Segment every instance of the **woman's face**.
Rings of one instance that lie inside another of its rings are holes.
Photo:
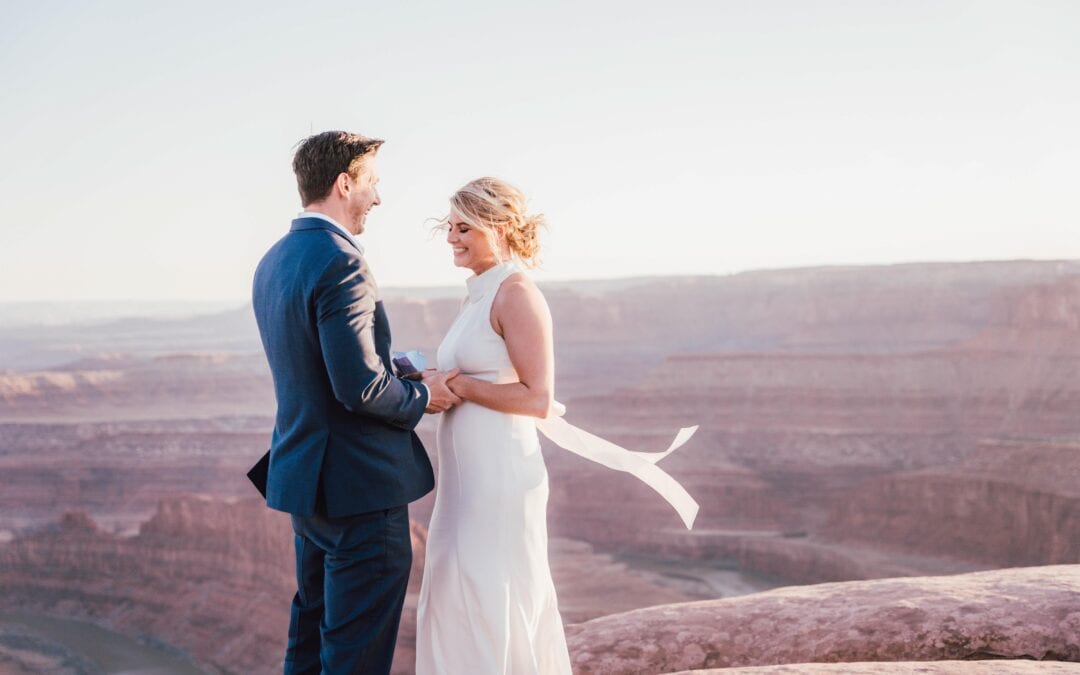
[[[457,212],[452,210],[448,222],[447,242],[452,248],[454,265],[471,269],[475,274],[479,274],[498,263],[496,253],[484,231],[475,228],[465,222]]]

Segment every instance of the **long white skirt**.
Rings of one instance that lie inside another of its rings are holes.
[[[442,415],[438,433],[438,476],[436,500],[427,540],[426,556],[417,617],[416,671],[418,675],[570,675],[570,662],[549,564],[546,519],[548,480],[534,420],[529,417],[505,414],[467,402]]]

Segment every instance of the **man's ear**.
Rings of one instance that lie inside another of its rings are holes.
[[[337,191],[343,197],[348,195],[351,190],[351,181],[348,173],[342,172],[337,177],[334,184]]]

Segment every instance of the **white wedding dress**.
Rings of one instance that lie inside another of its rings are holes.
[[[651,487],[674,508],[686,527],[691,529],[699,506],[678,482],[655,464],[691,439],[697,427],[682,428],[664,452],[633,452],[572,425],[560,417],[566,409],[556,401],[554,415],[546,419],[501,413],[468,401],[442,414],[438,431],[438,474],[435,505],[428,532],[425,562],[417,614],[416,671],[420,675],[570,675],[570,661],[549,567],[546,518],[548,477],[539,443],[538,430],[557,445],[601,465],[633,475]],[[521,269],[513,262],[505,262],[467,280],[468,297],[438,349],[438,369],[459,368],[463,374],[499,384],[519,381],[503,340],[490,325],[491,306],[502,281]]]
[[[435,504],[428,533],[425,563],[417,614],[416,667],[417,675],[570,675],[571,666],[549,566],[546,515],[549,479],[540,449],[535,418],[498,412],[467,401],[443,414],[438,429],[438,477]],[[463,374],[495,383],[518,382],[503,339],[490,326],[491,305],[501,283],[519,269],[514,262],[505,262],[467,280],[468,298],[438,349],[438,369],[459,368]]]

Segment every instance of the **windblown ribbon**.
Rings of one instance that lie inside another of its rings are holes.
[[[553,416],[536,420],[537,429],[553,442],[566,450],[609,468],[626,472],[635,476],[663,497],[678,513],[687,528],[691,530],[700,506],[675,479],[655,464],[687,442],[699,427],[681,428],[666,451],[651,453],[630,451],[568,423],[562,417],[567,408],[560,403],[554,402]]]

